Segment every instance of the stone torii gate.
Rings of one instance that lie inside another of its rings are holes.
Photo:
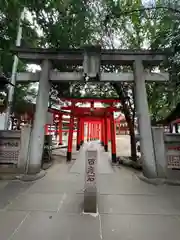
[[[29,157],[29,166],[28,173],[33,174],[40,172],[42,154],[44,141],[44,127],[49,98],[49,93],[51,82],[72,81],[88,81],[111,82],[122,82],[120,81],[130,82],[135,81],[135,97],[137,116],[139,125],[140,137],[141,151],[143,159],[143,169],[145,177],[153,178],[157,176],[157,172],[155,162],[155,157],[152,137],[150,116],[149,115],[145,81],[167,81],[170,76],[166,73],[149,73],[145,72],[144,67],[151,66],[158,66],[166,57],[163,52],[151,51],[143,50],[139,51],[121,50],[106,50],[94,47],[83,49],[54,50],[50,49],[26,49],[18,47],[14,51],[18,58],[29,63],[40,64],[42,71],[35,73],[17,73],[16,78],[17,82],[35,82],[39,81],[39,87],[36,105],[36,110],[32,132]],[[133,67],[133,73],[112,73],[100,72],[101,65],[109,65],[128,65]],[[59,68],[57,67],[62,64],[69,65],[76,65],[83,66],[83,72],[60,72],[53,70]]]

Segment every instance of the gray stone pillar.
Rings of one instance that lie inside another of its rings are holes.
[[[40,76],[38,94],[36,102],[36,110],[34,118],[33,126],[30,144],[29,160],[28,173],[30,174],[34,174],[39,172],[41,167],[42,157],[44,142],[44,136],[45,132],[44,127],[46,123],[48,105],[49,97],[50,86],[49,77],[49,72],[51,67],[51,63],[47,60],[42,61],[41,69],[42,68]]]
[[[165,148],[164,139],[164,127],[152,127],[152,131],[154,143],[155,159],[156,163],[157,171],[158,178],[165,178],[166,176],[167,165],[166,160]]]
[[[135,92],[136,108],[139,127],[140,137],[140,144],[143,163],[143,172],[146,177],[151,178],[157,177],[157,173],[156,168],[154,151],[153,144],[152,133],[151,128],[151,124],[148,107],[147,96],[145,83],[144,76],[144,70],[142,62],[139,58],[134,63],[134,72],[135,88]]]

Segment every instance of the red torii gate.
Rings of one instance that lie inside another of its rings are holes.
[[[72,155],[72,151],[73,135],[75,120],[76,118],[77,130],[77,144],[76,149],[79,150],[84,141],[84,134],[85,126],[87,126],[87,141],[92,140],[100,139],[102,144],[107,152],[108,150],[108,142],[110,138],[111,141],[112,162],[116,162],[116,133],[114,117],[113,112],[120,110],[112,105],[120,101],[116,99],[63,99],[70,102],[71,102],[71,106],[63,107],[61,108],[61,112],[59,112],[59,143],[62,144],[62,115],[70,115],[69,125],[68,144],[67,157],[67,161],[71,161]],[[95,102],[98,102],[111,105],[109,107],[99,108],[95,108],[94,105]],[[78,103],[89,103],[92,105],[89,107],[80,107],[75,105]],[[66,110],[71,112],[63,112]]]

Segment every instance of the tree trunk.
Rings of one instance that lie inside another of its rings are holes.
[[[136,161],[137,161],[136,143],[135,134],[134,126],[133,121],[131,118],[130,114],[127,108],[127,105],[122,104],[123,110],[124,116],[125,114],[126,121],[128,125],[130,137],[131,151],[131,160]]]
[[[129,130],[130,136],[131,152],[131,159],[134,161],[138,160],[137,159],[136,144],[135,133],[134,129],[134,125],[131,123],[133,122],[128,120],[127,122]]]
[[[129,130],[130,136],[131,152],[131,158],[133,161],[137,161],[136,143],[135,135],[134,124],[134,120],[132,116],[131,118],[130,110],[126,102],[126,98],[125,94],[121,85],[113,84],[114,87],[118,95],[122,105],[122,110],[125,116],[125,118],[127,122]]]

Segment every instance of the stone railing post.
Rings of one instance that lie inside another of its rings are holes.
[[[166,176],[166,168],[167,170],[166,161],[165,147],[164,140],[164,128],[162,127],[152,127],[152,132],[154,148],[155,156],[155,166],[157,170],[157,177],[160,178],[165,178]]]

